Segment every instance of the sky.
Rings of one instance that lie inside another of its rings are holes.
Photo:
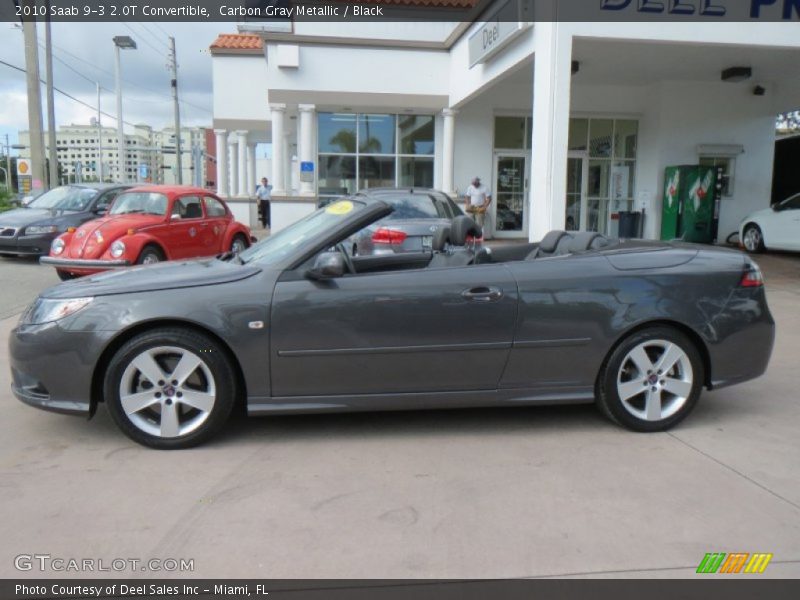
[[[167,67],[168,35],[175,37],[179,68],[178,75],[182,126],[212,126],[212,86],[211,59],[208,48],[219,33],[235,33],[235,23],[53,23],[52,30],[54,86],[96,108],[95,80],[102,86],[101,105],[105,112],[116,116],[113,37],[117,35],[130,35],[137,43],[139,49],[122,51],[121,64],[123,83],[123,120],[129,123],[145,123],[157,129],[174,124],[169,73]],[[0,138],[3,144],[7,133],[12,144],[16,143],[18,131],[27,129],[27,99],[25,74],[0,64]],[[0,60],[25,68],[22,29],[12,23],[0,23]],[[72,124],[87,124],[97,112],[55,92],[55,115],[57,126]],[[40,75],[45,78],[44,27],[39,25]],[[46,98],[43,85],[42,89],[44,125],[46,129],[47,119]],[[116,127],[116,119],[103,116],[103,125]]]

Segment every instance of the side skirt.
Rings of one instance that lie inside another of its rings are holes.
[[[312,413],[409,410],[532,405],[575,404],[594,402],[594,389],[585,387],[574,388],[505,389],[500,390],[418,393],[317,396],[267,397],[248,397],[247,411],[251,415],[299,413]]]

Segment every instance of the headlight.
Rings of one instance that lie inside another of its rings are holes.
[[[54,233],[58,232],[58,226],[54,225],[50,225],[46,226],[30,226],[25,228],[24,235],[34,235],[50,233]]]
[[[65,247],[64,241],[60,238],[56,238],[51,244],[51,250],[53,254],[57,255],[62,253]]]
[[[124,242],[118,240],[113,242],[110,248],[110,253],[112,257],[117,258],[123,255],[126,249]]]
[[[55,299],[38,298],[26,311],[21,318],[20,323],[25,324],[39,324],[56,321],[75,313],[89,305],[93,300],[92,296],[83,298]]]

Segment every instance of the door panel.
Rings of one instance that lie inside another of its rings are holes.
[[[204,230],[209,226],[204,219],[200,197],[193,195],[181,197],[175,200],[171,212],[171,218],[169,226],[169,248],[173,259],[202,256],[214,253],[206,250],[207,235]]]
[[[468,267],[400,271],[349,276],[325,282],[315,282],[305,279],[278,282],[273,296],[271,326],[271,371],[273,396],[327,395],[496,389],[510,351],[517,308],[517,286],[506,265],[477,265]]]

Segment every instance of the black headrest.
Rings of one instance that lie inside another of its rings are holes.
[[[444,251],[447,245],[451,243],[450,238],[450,227],[443,227],[438,229],[437,229],[433,236],[432,243],[432,250],[435,251],[440,252]]]
[[[465,215],[452,218],[450,229],[450,239],[452,244],[456,246],[462,246],[466,245],[467,237],[481,238],[482,234],[482,229],[473,219]]]
[[[563,236],[567,235],[565,231],[559,230],[554,230],[549,232],[544,236],[539,244],[538,249],[542,252],[550,253],[554,252],[559,242]]]
[[[185,217],[188,218],[197,218],[202,217],[202,210],[199,203],[191,203],[186,206]]]

